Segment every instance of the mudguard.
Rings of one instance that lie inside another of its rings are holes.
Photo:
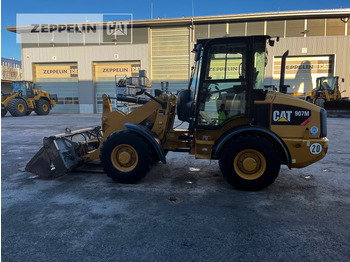
[[[152,131],[145,127],[141,125],[132,123],[125,123],[124,126],[128,129],[133,131],[143,136],[152,146],[157,153],[159,158],[162,163],[166,164],[165,152],[158,141],[158,140],[152,132]]]
[[[279,145],[282,150],[280,150],[284,153],[285,161],[286,159],[286,164],[290,169],[291,167],[291,158],[288,150],[286,146],[280,138],[276,135],[270,131],[259,127],[243,126],[245,127],[240,127],[237,129],[231,130],[224,134],[222,136],[213,147],[212,153],[212,157],[216,158],[219,157],[222,148],[226,143],[229,140],[235,136],[246,133],[262,134],[264,137],[268,137],[274,141]]]

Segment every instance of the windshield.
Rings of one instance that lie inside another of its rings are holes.
[[[17,92],[22,91],[22,92],[26,90],[26,82],[20,81],[18,82],[13,82],[13,86],[14,92]]]
[[[264,87],[264,77],[265,67],[267,63],[267,59],[265,45],[264,43],[256,43],[254,46],[254,81],[254,89],[263,89]]]
[[[335,86],[338,84],[337,81],[338,79],[335,77],[323,77],[319,79],[317,85],[317,89],[321,89],[334,90]]]
[[[21,92],[23,97],[25,97],[29,98],[33,97],[33,84],[32,82],[22,81],[16,81],[18,82],[13,82],[13,86],[14,92]]]
[[[201,54],[199,61],[195,61],[194,65],[191,70],[191,78],[189,84],[189,88],[194,91],[195,94],[196,92],[196,90],[199,83],[199,73],[201,68],[202,60],[202,51]]]

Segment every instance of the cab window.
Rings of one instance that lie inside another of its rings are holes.
[[[215,126],[223,124],[229,118],[245,114],[246,110],[246,91],[247,87],[246,72],[246,66],[247,48],[246,43],[235,43],[233,44],[220,44],[214,45],[210,48],[207,59],[207,63],[201,93],[199,94],[200,98],[198,122],[198,125],[206,125]]]

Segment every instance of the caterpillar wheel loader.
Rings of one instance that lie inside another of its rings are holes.
[[[348,97],[343,97],[342,93],[346,92],[346,90],[340,91],[339,80],[339,76],[333,77],[320,77],[316,79],[316,88],[312,90],[312,93],[310,97],[307,97],[307,101],[315,104],[327,110],[329,116],[345,116],[350,117],[350,101]]]
[[[195,61],[188,89],[181,91],[178,95],[164,94],[155,97],[145,92],[146,98],[117,97],[103,96],[102,126],[68,132],[54,136],[44,138],[44,145],[26,166],[26,171],[34,173],[43,178],[53,178],[61,176],[82,165],[99,160],[104,172],[115,181],[122,183],[134,183],[145,177],[153,165],[159,161],[166,163],[166,151],[190,153],[197,159],[218,160],[221,171],[226,181],[236,188],[244,190],[260,190],[272,184],[279,173],[282,163],[290,168],[303,168],[323,158],[328,150],[326,115],[325,110],[315,105],[283,93],[264,89],[264,74],[266,59],[266,44],[273,45],[275,41],[268,36],[249,36],[199,40],[195,46]],[[143,105],[127,114],[120,111],[112,111],[111,103],[114,99],[142,104]],[[190,126],[186,129],[173,128],[176,113],[179,120],[188,122]],[[282,80],[280,90],[286,90]],[[227,113],[223,114],[219,111],[224,109]]]
[[[2,94],[1,101],[1,117],[3,117],[7,114],[8,110],[12,116],[21,116],[30,115],[33,110],[39,115],[45,115],[49,114],[50,110],[56,105],[55,100],[57,100],[57,95],[50,95],[48,92],[36,89],[34,89],[34,83],[27,81],[14,81],[13,84],[13,93],[9,94]]]

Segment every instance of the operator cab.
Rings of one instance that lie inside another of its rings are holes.
[[[13,82],[13,89],[15,93],[21,93],[22,96],[26,98],[34,98],[34,94],[33,89],[34,89],[33,84],[32,82],[26,81],[17,81]]]
[[[320,77],[316,79],[317,83],[316,88],[318,90],[326,90],[330,93],[334,93],[335,87],[338,86],[338,77]]]
[[[188,99],[183,108],[184,114],[178,114],[180,120],[187,121],[191,118],[188,114],[192,113],[192,119],[194,118],[194,126],[203,129],[216,129],[225,124],[230,119],[240,117],[252,117],[251,106],[255,100],[264,100],[265,96],[264,87],[264,76],[266,60],[266,44],[268,41],[272,44],[269,36],[253,36],[249,37],[231,37],[215,39],[199,40],[195,48],[196,55],[195,59],[196,61],[191,78],[189,90],[185,90],[187,95],[182,97],[180,92],[179,100]],[[192,108],[190,105],[192,101],[196,101]],[[196,95],[196,99],[193,98],[192,90]]]

